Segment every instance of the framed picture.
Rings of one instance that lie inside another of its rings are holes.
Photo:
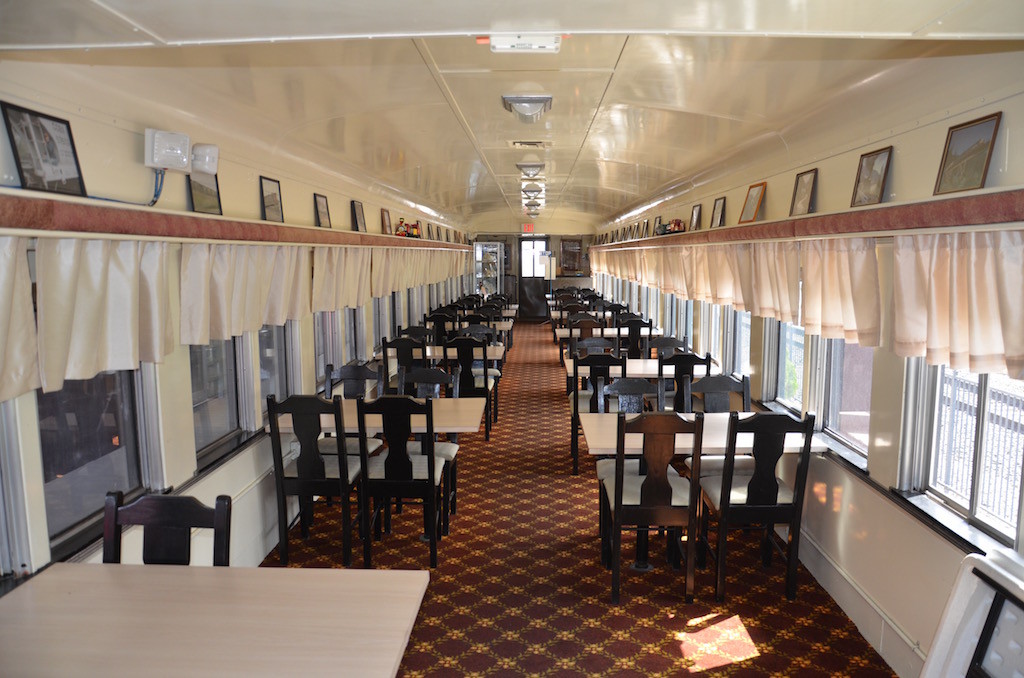
[[[696,231],[701,229],[702,209],[702,204],[698,203],[693,206],[691,210],[691,216],[688,231]]]
[[[851,202],[851,207],[875,204],[881,203],[886,182],[893,146],[866,153],[861,156]]]
[[[642,236],[644,238],[648,238],[651,236],[650,225],[650,219],[645,219],[643,223]]]
[[[724,226],[726,202],[726,197],[724,196],[715,199],[713,212],[709,228],[715,228]]]
[[[281,196],[281,190],[279,181],[262,176],[260,176],[261,204],[261,217],[265,220],[279,222],[284,222]]]
[[[809,214],[815,212],[815,196],[817,172],[817,168],[809,170],[796,175],[791,203],[790,216],[797,216]]]
[[[331,224],[327,197],[323,195],[314,193],[315,216],[316,226],[326,228],[330,228]]]
[[[761,207],[766,189],[766,182],[760,182],[749,187],[742,211],[738,223],[741,224],[756,221]]]
[[[1001,111],[988,116],[949,128],[934,192],[934,195],[983,188],[1001,118]]]
[[[5,123],[10,140],[22,188],[86,197],[85,189],[69,122],[61,119],[4,102],[0,102]]]
[[[427,239],[434,240],[435,238],[434,226],[428,222],[427,225]]]
[[[444,232],[444,240],[447,244],[447,242],[451,242],[450,233],[451,235],[451,230],[445,227]]]
[[[222,215],[222,209],[219,194],[219,186],[216,174],[211,174],[196,172],[189,175],[187,185],[192,211],[200,213]]]
[[[381,232],[384,234],[393,234],[392,225],[390,215],[388,210],[382,207],[381,212]]]
[[[360,201],[352,200],[351,203],[351,226],[353,231],[366,232],[366,226],[362,203]]]

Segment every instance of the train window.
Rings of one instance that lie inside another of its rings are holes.
[[[928,488],[974,523],[979,524],[1011,543],[1016,536],[1021,489],[1022,461],[1024,457],[1024,382],[995,374],[977,374],[942,367],[939,372],[936,394],[936,413],[928,475]]]
[[[355,309],[346,309],[346,320],[344,329],[345,347],[345,362],[351,362],[358,359],[359,341],[359,333],[362,326],[360,319],[362,312],[362,308]]]
[[[867,453],[872,379],[873,349],[847,343],[839,338],[826,341],[827,350],[824,413],[824,429],[848,446],[863,454]]]
[[[733,374],[742,375],[751,375],[750,359],[751,323],[751,312],[734,311],[732,315],[732,330],[731,369]]]
[[[372,315],[373,347],[375,352],[380,349],[382,340],[391,333],[391,307],[390,298],[378,297],[372,298]]]
[[[784,405],[795,410],[801,410],[803,391],[804,361],[804,332],[803,327],[789,323],[779,323],[778,360],[778,379],[776,395],[776,399]]]
[[[49,537],[60,539],[86,521],[98,517],[107,492],[119,490],[128,494],[142,489],[133,371],[104,372],[89,380],[65,380],[62,390],[50,393],[37,392],[38,416],[44,480],[44,492]]]
[[[285,326],[271,326],[265,325],[258,331],[260,374],[260,391],[264,414],[266,414],[266,396],[273,394],[279,402],[283,400],[290,394],[287,367],[287,348]]]
[[[224,439],[240,430],[235,341],[230,339],[221,341],[213,341],[203,346],[190,346],[193,410],[197,455],[202,458],[213,453]]]
[[[403,301],[403,297],[402,293],[396,291],[391,294],[391,322],[389,332],[389,336],[397,336],[399,327],[404,326],[409,324],[404,314]]]

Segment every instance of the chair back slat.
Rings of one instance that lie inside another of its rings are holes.
[[[675,386],[675,392],[673,398],[673,410],[677,412],[688,412],[692,411],[690,384],[693,378],[694,370],[697,365],[704,365],[705,375],[710,374],[711,364],[711,357],[709,352],[702,357],[691,353],[677,353],[672,355],[659,357],[658,374],[659,383],[664,381],[665,366],[671,366],[674,371],[673,379]]]
[[[707,413],[733,411],[731,394],[736,393],[740,395],[742,402],[740,411],[751,411],[751,401],[749,376],[744,375],[740,380],[728,375],[708,375],[692,383],[690,387],[690,394],[703,394],[703,411]]]
[[[445,343],[445,363],[452,372],[452,365],[457,364],[461,370],[460,377],[460,392],[463,397],[479,397],[488,395],[487,380],[493,370],[490,366],[487,351],[488,344],[486,340],[478,339],[468,336],[459,336]],[[476,383],[477,375],[473,375],[474,360],[482,360],[482,385],[478,387]],[[455,349],[456,355],[455,360],[451,359],[448,355],[450,349]],[[479,350],[481,358],[474,357]]]
[[[699,458],[703,431],[703,414],[696,414],[691,421],[669,412],[648,412],[630,418],[625,412],[618,415],[619,429],[616,458],[616,510],[622,510],[621,486],[624,473],[624,433],[638,433],[643,435],[643,464],[646,468],[645,480],[641,486],[641,506],[647,508],[672,506],[672,490],[668,477],[668,469],[676,453],[675,440],[677,434],[692,434],[694,442],[694,456]],[[687,505],[694,506],[697,499],[697,483],[692,483]]]
[[[361,448],[361,456],[365,457],[368,453],[366,447],[366,415],[381,414],[383,431],[388,447],[387,457],[384,463],[385,480],[413,481],[413,467],[408,448],[409,439],[412,433],[412,416],[417,415],[426,415],[426,433],[423,437],[423,453],[428,459],[429,478],[433,477],[434,469],[432,399],[421,401],[405,395],[387,395],[372,401],[357,401],[357,410],[359,421]]]

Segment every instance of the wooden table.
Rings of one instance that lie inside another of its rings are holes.
[[[617,413],[589,413],[580,413],[580,421],[590,456],[612,456],[616,455]],[[704,428],[702,446],[702,454],[724,454],[727,436],[729,413],[706,413],[704,417]],[[625,454],[639,455],[642,451],[642,434],[628,432],[625,437]],[[689,434],[676,434],[676,448],[677,454],[691,455],[693,446],[693,436]],[[803,438],[801,434],[792,433],[787,435],[785,446],[785,452],[797,452],[802,448]],[[740,433],[737,437],[737,452],[749,452],[753,443],[753,433]],[[816,440],[812,440],[812,451],[821,452],[827,449],[825,445]],[[682,414],[678,416],[692,420],[693,415]],[[749,417],[753,413],[740,413],[740,418]]]
[[[487,346],[487,360],[502,361],[505,354],[505,347],[502,343]],[[445,356],[444,346],[429,345],[426,347],[428,360],[436,361],[443,360]],[[453,359],[457,358],[457,350],[450,347],[447,353],[447,357]],[[483,349],[474,349],[474,355],[476,359],[483,359]],[[414,350],[413,355],[417,358],[421,356],[420,350]],[[394,348],[389,350],[389,358],[396,355]],[[382,356],[382,352],[377,352],[374,357],[379,360]]]
[[[617,328],[593,328],[593,336],[627,338],[629,333],[628,328],[622,327]],[[574,328],[560,328],[555,329],[556,338],[560,340],[566,340],[570,338],[570,331]],[[664,336],[664,330],[660,328],[653,328],[650,333],[650,337],[655,337]],[[645,327],[641,332],[641,337],[648,337],[648,332]],[[579,330],[576,328],[574,336],[579,336]]]
[[[433,424],[435,433],[466,433],[477,432],[480,427],[487,398],[442,398],[433,400]],[[343,400],[343,419],[346,433],[353,434],[359,432],[356,400]],[[367,434],[375,434],[383,431],[381,415],[367,415]],[[333,415],[321,415],[321,428],[323,433],[337,433],[334,423]],[[424,433],[426,429],[425,417],[421,415],[413,415],[412,420],[413,433]],[[279,417],[279,426],[282,433],[293,432],[291,415],[283,415]]]
[[[626,376],[632,378],[658,379],[658,359],[626,359]],[[571,379],[573,375],[572,360],[567,354],[564,359],[567,378]],[[663,376],[668,379],[674,377],[674,366],[666,364]],[[578,373],[581,378],[589,377],[589,366],[580,366]],[[703,366],[695,366],[695,377],[704,377]],[[618,377],[621,370],[612,367],[609,372],[610,377]]]
[[[429,580],[428,571],[200,567],[56,563],[0,599],[0,674],[11,676],[109,676],[113,675],[220,676],[394,676],[397,672]]]

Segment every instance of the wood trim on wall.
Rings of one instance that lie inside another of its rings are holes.
[[[336,245],[423,248],[463,251],[472,251],[472,246],[396,236],[281,224],[262,221],[249,221],[203,215],[167,212],[141,207],[112,204],[96,204],[85,199],[56,199],[26,191],[24,195],[0,192],[0,234],[5,229],[115,235],[125,237],[139,237],[174,240],[214,240],[319,245]]]

